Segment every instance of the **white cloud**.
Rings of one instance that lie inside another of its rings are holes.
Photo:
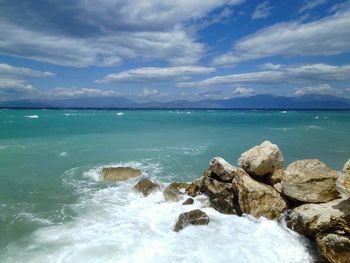
[[[325,56],[341,54],[350,52],[350,9],[346,10],[313,22],[304,23],[298,22],[279,23],[261,30],[238,41],[234,46],[233,51],[220,56],[214,59],[213,63],[217,65],[222,65],[235,64],[244,61],[274,56],[314,56],[318,55]]]
[[[50,72],[46,72],[34,70],[29,68],[17,67],[12,66],[7,64],[0,64],[0,75],[8,75],[20,77],[50,77],[55,76],[55,74]]]
[[[120,64],[124,60],[128,59],[149,60],[153,59],[168,61],[173,64],[194,64],[202,57],[205,46],[200,43],[187,31],[186,26],[190,23],[225,5],[237,5],[243,0],[197,0],[159,1],[147,0],[143,1],[133,0],[128,1],[120,0],[102,0],[97,3],[93,0],[86,0],[72,1],[63,6],[61,1],[52,0],[49,4],[56,13],[65,18],[69,22],[56,21],[48,9],[47,13],[38,12],[34,3],[28,2],[25,6],[27,12],[21,12],[21,6],[10,2],[3,6],[17,12],[3,12],[4,16],[0,18],[0,31],[2,35],[0,39],[0,54],[16,56],[53,64],[76,67],[101,66],[111,66]],[[31,23],[23,24],[26,19]]]
[[[76,88],[72,87],[74,88],[58,88],[52,89],[49,93],[50,96],[66,98],[83,97],[90,97],[107,96],[105,97],[113,96],[117,96],[121,95],[119,93],[112,90],[102,90],[94,88]]]
[[[151,89],[145,88],[140,94],[139,92],[139,96],[144,97],[150,97],[155,96],[159,94],[159,91],[155,89]]]
[[[265,18],[269,17],[271,14],[271,9],[274,8],[270,5],[269,1],[265,1],[259,4],[258,4],[252,15],[252,18],[253,20]]]
[[[326,3],[327,0],[305,0],[303,4],[299,10],[300,13],[313,9],[325,3]]]
[[[256,93],[256,92],[253,88],[249,88],[239,87],[234,90],[234,95],[239,96],[245,97],[255,95]]]
[[[322,85],[313,86],[309,86],[296,89],[295,94],[295,95],[300,96],[302,96],[308,94],[331,94],[335,92],[335,91],[330,85],[326,84],[320,84]]]
[[[225,86],[240,83],[263,84],[299,83],[309,83],[329,81],[344,81],[350,79],[350,64],[339,66],[324,64],[287,65],[273,64],[270,63],[262,65],[262,71],[218,76],[195,82],[186,82],[178,84],[178,87],[205,87],[223,85]]]
[[[134,83],[143,82],[167,81],[169,80],[184,80],[194,75],[207,74],[215,71],[215,68],[210,67],[198,66],[179,66],[175,67],[148,67],[133,69],[112,74],[107,75],[101,80],[95,81],[99,83],[120,82],[136,82]]]

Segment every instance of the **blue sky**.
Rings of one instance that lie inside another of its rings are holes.
[[[0,100],[31,99],[59,99],[89,96],[122,96],[138,101],[164,101],[180,99],[197,100],[210,98],[221,99],[258,94],[268,94],[288,96],[300,96],[306,94],[326,94],[350,98],[350,1],[316,0],[253,1],[249,0],[128,0],[74,0],[70,1],[54,0],[31,1],[19,0],[0,0]]]

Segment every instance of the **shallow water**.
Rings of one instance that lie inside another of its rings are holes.
[[[338,170],[350,156],[348,133],[350,129],[350,112],[233,111],[81,111],[65,110],[0,110],[0,262],[225,262],[231,259],[235,262],[309,262],[310,256],[304,240],[278,223],[266,220],[223,215],[210,208],[203,209],[210,217],[209,226],[189,227],[178,233],[171,231],[180,212],[202,206],[201,197],[197,198],[194,206],[181,206],[182,201],[175,203],[164,203],[161,191],[144,198],[131,190],[135,180],[124,183],[108,184],[99,181],[99,172],[102,166],[123,164],[141,168],[143,177],[151,178],[161,183],[163,188],[170,182],[175,180],[190,181],[200,176],[212,157],[221,156],[234,165],[241,152],[267,139],[278,144],[282,150],[287,164],[296,159],[318,158]]]

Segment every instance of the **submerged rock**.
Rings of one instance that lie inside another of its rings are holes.
[[[304,202],[315,203],[327,202],[335,199],[339,197],[339,194],[335,187],[338,177],[338,173],[319,160],[314,159],[310,160],[302,160],[291,163],[287,168],[284,174],[281,182],[283,194],[291,199]]]
[[[134,187],[135,190],[142,193],[145,197],[147,196],[154,191],[160,189],[160,186],[157,184],[153,182],[148,179],[143,179],[139,181]]]
[[[292,211],[287,217],[286,221],[289,228],[290,228],[301,234],[307,235],[313,237],[319,233],[331,232],[350,235],[350,200],[341,199],[337,199],[327,203],[315,204],[305,204],[295,208]]]
[[[233,183],[235,189],[238,193],[238,201],[240,208],[243,212],[251,215],[257,218],[262,216],[270,219],[274,219],[279,217],[283,211],[287,209],[287,204],[278,192],[274,188],[270,186],[256,181],[251,178],[244,170],[239,168],[235,179]]]
[[[137,177],[141,175],[141,170],[130,167],[105,167],[107,168],[103,168],[101,174],[102,178],[106,181],[123,181],[128,179]]]
[[[317,235],[316,240],[317,245],[322,255],[328,260],[333,263],[349,263],[350,261],[350,237],[348,236],[330,233],[326,233],[328,234],[321,234]]]
[[[179,182],[173,182],[164,190],[163,194],[166,201],[171,201],[176,202],[182,199],[186,190],[187,189],[189,185],[185,183]]]
[[[211,175],[210,176],[224,182],[231,182],[235,175],[236,171],[237,168],[233,166],[223,159],[224,158],[218,157],[214,157],[210,162]]]
[[[186,200],[186,201],[181,204],[183,205],[192,205],[194,203],[194,199],[193,198],[189,198],[187,199]]]
[[[190,224],[195,225],[206,225],[209,223],[209,219],[208,215],[199,209],[198,209],[190,211],[180,214],[180,215],[176,224],[174,228],[174,231],[178,232],[184,228],[186,226]]]
[[[238,161],[238,166],[246,171],[250,174],[256,176],[263,176],[273,172],[277,169],[282,168],[283,164],[283,156],[278,146],[268,141],[264,141],[260,146],[256,146],[245,152],[241,156]]]

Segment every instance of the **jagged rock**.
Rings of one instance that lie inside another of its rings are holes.
[[[202,182],[202,178],[201,178],[199,179],[198,179],[194,181],[190,184],[186,190],[186,194],[188,194],[190,196],[195,197],[200,194],[201,190]]]
[[[155,191],[161,187],[158,184],[154,183],[148,179],[143,179],[139,181],[134,187],[135,190],[142,193],[145,197],[149,195],[151,192]]]
[[[163,194],[166,201],[171,201],[176,202],[182,199],[185,192],[189,185],[185,183],[173,182],[164,190]]]
[[[342,199],[337,199],[327,203],[315,204],[305,204],[295,208],[293,210],[287,217],[286,221],[288,226],[289,227],[299,233],[313,237],[318,233],[332,232],[342,234],[346,233],[346,234],[350,235],[350,200]]]
[[[333,263],[349,263],[350,261],[350,237],[348,236],[330,233],[326,233],[328,234],[318,234],[316,238],[316,242],[319,250],[324,257],[328,260]]]
[[[206,193],[209,197],[215,194],[219,193],[223,191],[232,191],[232,183],[227,183],[221,182],[215,179],[211,178],[207,176],[204,176],[202,182],[201,192]]]
[[[226,214],[236,214],[236,212],[234,208],[234,195],[232,191],[222,191],[222,192],[214,194],[209,198],[210,206],[221,213]]]
[[[235,175],[236,171],[236,167],[233,166],[220,157],[215,157],[210,161],[210,165],[211,173],[210,177],[217,179],[220,181],[227,182],[231,182]]]
[[[350,198],[350,173],[345,173],[345,172],[340,174],[336,182],[336,189],[337,189],[339,193],[341,193],[343,197],[348,198]]]
[[[238,202],[241,209],[243,213],[249,214],[257,218],[263,216],[267,218],[272,219],[278,218],[283,211],[287,208],[287,204],[278,192],[274,188],[270,186],[256,181],[251,178],[244,170],[239,168],[233,183],[234,187],[234,190],[238,192]]]
[[[192,205],[194,203],[194,199],[193,198],[189,198],[187,199],[186,200],[186,201],[181,204],[183,205]]]
[[[178,232],[184,228],[186,226],[190,224],[195,225],[207,225],[209,222],[209,218],[207,214],[202,211],[198,209],[190,211],[180,214],[180,215],[176,224],[174,228],[174,231]]]
[[[281,182],[284,195],[292,199],[304,202],[315,203],[327,202],[335,199],[339,197],[339,194],[335,187],[338,176],[338,173],[319,160],[314,159],[310,160],[302,160],[291,163],[287,168],[284,174]]]
[[[141,170],[130,167],[105,167],[107,168],[103,168],[101,174],[102,178],[106,181],[123,181],[128,179],[137,177],[141,175]]]
[[[284,171],[283,169],[278,169],[276,170],[272,173],[268,175],[267,180],[268,184],[270,184],[272,186],[276,184],[281,183],[282,177],[283,179]]]
[[[270,173],[274,173],[274,170],[282,168],[283,164],[283,156],[278,146],[268,141],[264,141],[260,146],[256,146],[245,152],[241,156],[238,161],[238,166],[246,171],[250,174],[256,176],[263,176]]]
[[[345,173],[350,173],[350,158],[345,164],[342,171]]]

